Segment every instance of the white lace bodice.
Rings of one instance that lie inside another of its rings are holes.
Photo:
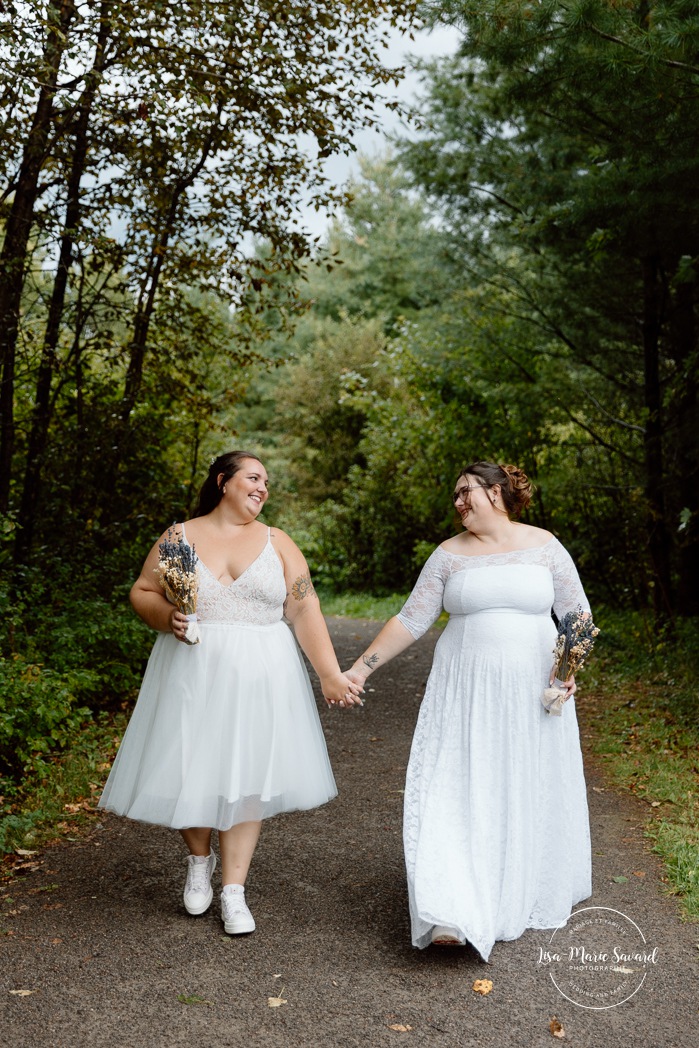
[[[221,583],[198,557],[199,581],[197,605],[198,620],[203,624],[210,623],[228,624],[243,623],[258,625],[266,625],[280,621],[283,616],[283,607],[286,596],[286,586],[282,564],[271,542],[271,531],[268,531],[267,543],[259,555],[238,578],[227,585]],[[181,525],[183,540],[187,542],[184,525]]]
[[[570,555],[555,537],[542,546],[503,553],[469,556],[451,554],[440,546],[428,558],[408,599],[398,615],[399,620],[416,640],[423,635],[438,618],[443,609],[452,614],[469,614],[475,611],[510,610],[533,614],[554,612],[557,619],[580,606],[585,612],[590,610],[578,573]],[[537,595],[535,599],[536,606],[528,606],[522,601],[521,590],[517,594],[517,606],[508,607],[507,573],[501,571],[493,575],[493,587],[478,587],[480,606],[469,607],[467,580],[459,579],[460,585],[449,587],[449,581],[458,574],[507,567],[543,568],[549,574],[551,583],[550,602],[547,607],[540,607],[541,597]],[[489,595],[489,602],[483,602],[483,592]]]

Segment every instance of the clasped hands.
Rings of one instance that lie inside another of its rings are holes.
[[[322,681],[323,693],[326,702],[329,707],[339,706],[341,708],[348,708],[356,705],[363,706],[363,701],[361,697],[364,691],[365,678],[354,670],[350,670],[326,681]]]

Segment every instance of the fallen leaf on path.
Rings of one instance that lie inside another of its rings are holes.
[[[476,980],[473,984],[472,989],[477,993],[484,996],[490,993],[493,988],[493,982],[488,979],[484,979],[480,980]]]
[[[612,877],[613,882],[620,884],[629,882],[626,876],[621,875]]]
[[[37,854],[37,851],[18,848],[19,849],[15,849],[15,854],[22,857],[31,857]]]
[[[656,808],[661,806],[661,802],[659,801],[655,801],[651,802],[651,807],[652,807]]]
[[[25,997],[31,995],[37,991],[34,990],[21,989],[17,990],[10,990],[9,993],[16,996]]]
[[[191,995],[181,994],[177,996],[178,1002],[188,1005],[196,1005],[200,1004],[211,1005],[211,1001],[204,999],[197,995]]]
[[[276,1008],[288,1003],[286,999],[282,996],[286,988],[282,987],[278,997],[268,997],[268,1007],[272,1008]]]
[[[637,877],[642,878],[646,875],[644,871],[636,870],[638,871],[633,871],[633,875]]]
[[[394,1024],[389,1024],[388,1028],[398,1032],[407,1032],[413,1030],[412,1026],[396,1023]]]
[[[561,1022],[554,1016],[551,1018],[549,1026],[550,1031],[553,1036],[560,1039],[564,1039],[566,1035],[565,1030]]]
[[[592,789],[594,792],[601,793],[606,792],[604,788],[596,787],[593,786]]]

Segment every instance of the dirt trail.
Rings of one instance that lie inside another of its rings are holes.
[[[637,1048],[695,1048],[699,1043],[699,927],[680,923],[675,903],[662,894],[661,869],[640,835],[645,806],[606,790],[593,767],[588,766],[594,864],[594,896],[587,905],[617,909],[633,919],[659,954],[640,991],[623,1005],[603,1011],[584,1010],[562,997],[539,962],[540,948],[548,948],[550,932],[529,932],[514,943],[497,943],[487,966],[468,950],[414,950],[410,943],[401,841],[402,789],[411,736],[436,637],[433,633],[373,678],[364,710],[320,711],[341,796],[319,811],[279,817],[265,824],[247,895],[258,926],[254,935],[237,939],[224,936],[215,903],[204,917],[189,918],[182,909],[183,848],[178,835],[105,816],[87,839],[48,849],[36,871],[15,881],[0,909],[0,1045],[40,1048],[169,1048],[173,1046],[360,1046],[409,1045],[537,1048],[561,1043],[582,1048],[614,1048],[632,1043]],[[352,620],[330,620],[341,663],[353,659],[375,632],[375,624]],[[473,981],[486,978],[493,981],[493,991],[483,998],[472,991]],[[548,1028],[553,1015],[564,1025],[566,1040],[557,1041]],[[271,1008],[267,1000],[277,996],[287,1003]]]

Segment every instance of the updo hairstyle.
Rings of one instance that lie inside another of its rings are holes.
[[[464,468],[458,478],[468,475],[477,477],[487,490],[496,484],[500,485],[504,505],[509,517],[518,517],[527,507],[531,501],[534,491],[533,486],[524,472],[516,466],[479,461]]]
[[[224,486],[242,467],[243,462],[248,459],[260,461],[258,456],[253,453],[242,450],[235,450],[221,455],[214,459],[209,468],[208,475],[201,488],[193,517],[198,517],[206,515],[216,508],[221,500]],[[221,479],[219,484],[219,475]]]

